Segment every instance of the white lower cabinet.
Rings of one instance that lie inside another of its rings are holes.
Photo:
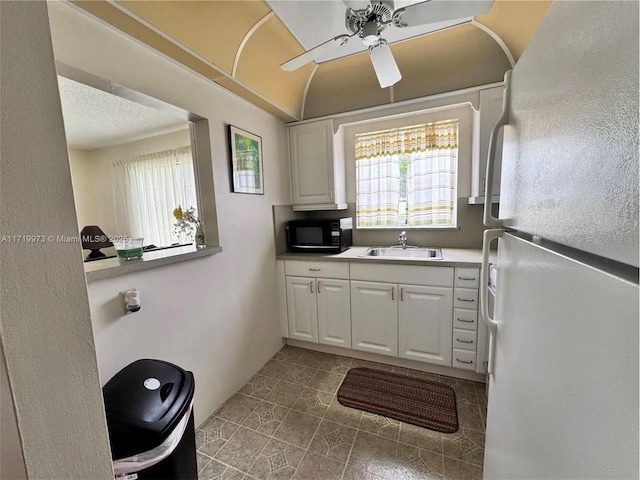
[[[318,340],[320,344],[333,345],[345,348],[351,348],[351,311],[350,284],[348,280],[328,279],[317,279],[317,296]]]
[[[351,326],[349,280],[286,276],[287,308],[290,338],[316,343],[339,346],[345,348],[351,348]]]
[[[452,349],[452,367],[478,372],[482,373],[481,358],[483,353],[478,354],[478,324],[479,270],[475,268],[455,268],[455,278]]]
[[[398,327],[399,357],[446,366],[451,366],[452,324],[452,304],[453,292],[451,288],[408,285],[399,285],[400,293],[398,307]]]
[[[475,268],[454,268],[443,267],[404,265],[385,265],[369,263],[319,262],[287,259],[279,270],[279,281],[286,286],[286,313],[288,325],[287,337],[307,342],[329,345],[477,372],[478,315],[477,310],[479,269]],[[379,282],[384,278],[391,282]]]
[[[318,333],[317,312],[315,288],[315,278],[293,277],[286,277],[287,300],[287,308],[289,327],[289,337],[292,338],[309,342],[318,343]]]
[[[359,281],[351,281],[352,344],[353,349],[365,351],[392,356],[398,356],[398,313],[396,296],[397,292],[397,284]]]

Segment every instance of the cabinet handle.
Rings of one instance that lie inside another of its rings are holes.
[[[458,276],[457,278],[461,280],[471,281],[475,281],[477,279],[474,277],[464,277]]]
[[[472,299],[466,299],[458,297],[457,296],[457,300],[465,302],[473,302],[476,300]]]
[[[475,342],[472,340],[462,340],[458,338],[456,338],[456,342],[457,341],[461,343],[469,344],[473,344]]]
[[[310,291],[313,295],[314,292],[313,285],[314,282],[310,282]]]
[[[321,283],[319,280],[317,283],[317,293],[321,293]]]
[[[330,188],[329,193],[330,200],[333,200],[333,189],[332,191]]]
[[[465,323],[474,323],[474,320],[469,320],[465,319],[457,318],[457,321]]]
[[[309,271],[315,271],[313,272],[321,271],[321,268],[309,268]]]
[[[460,363],[467,364],[473,364],[473,361],[464,361],[457,358],[456,357],[456,361]]]
[[[392,287],[391,294],[392,301],[396,300],[395,299],[395,287]]]
[[[403,293],[404,289],[402,287],[400,290],[400,300],[403,301],[404,301],[404,297]]]

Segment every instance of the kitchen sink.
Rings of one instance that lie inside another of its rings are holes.
[[[407,247],[408,248],[388,247],[371,247],[358,256],[360,257],[377,257],[384,258],[407,259],[422,259],[441,260],[443,259],[441,249],[437,248]]]

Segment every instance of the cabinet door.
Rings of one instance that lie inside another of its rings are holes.
[[[451,366],[452,331],[452,313],[453,293],[451,288],[407,285],[399,285],[400,290],[399,313],[399,357],[441,365]]]
[[[397,285],[387,283],[351,281],[352,336],[352,349],[367,351],[385,355],[397,356],[398,352],[397,333],[398,321],[397,298]]]
[[[287,305],[289,328],[289,338],[318,343],[317,309],[316,304],[315,279],[302,277],[286,277],[287,299]]]
[[[293,205],[316,204],[326,204],[334,202],[333,136],[333,120],[328,120],[289,127],[289,134],[292,180],[292,201]]]
[[[484,195],[486,183],[486,165],[489,146],[489,141],[491,133],[501,115],[502,109],[504,87],[500,86],[480,91],[480,177],[481,181],[480,190],[480,195]],[[490,180],[493,184],[493,194],[497,196],[500,192],[500,180],[503,138],[502,130],[497,137],[494,178]]]
[[[319,343],[347,348],[351,348],[351,313],[349,280],[323,279],[317,279],[317,302]]]

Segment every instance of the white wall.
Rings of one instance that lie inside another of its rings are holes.
[[[47,236],[77,236],[71,178],[46,8],[44,2],[0,2],[0,79],[1,89],[0,152],[0,234],[10,239],[25,235],[37,240],[0,242],[0,334],[6,370],[3,380],[2,409],[4,415],[7,394],[13,402],[26,473],[31,479],[108,479],[113,475],[86,290],[81,252],[77,243],[59,243]],[[12,455],[17,441],[14,430],[3,419],[0,437],[14,439],[8,445],[2,442],[0,456]],[[18,459],[16,475],[22,474]]]
[[[279,326],[271,204],[290,203],[286,129],[282,122],[237,97],[164,58],[116,31],[61,3],[51,3],[49,9],[56,60],[141,92],[209,119],[221,254],[114,278],[91,282],[88,288],[100,374],[103,384],[121,368],[136,359],[146,357],[166,359],[194,372],[196,380],[196,423],[202,422],[262,366],[283,344]],[[226,124],[238,126],[263,137],[265,195],[230,194]],[[133,286],[141,291],[142,310],[135,314],[123,317],[118,292]]]
[[[75,205],[79,232],[86,225],[101,225],[101,214],[98,205],[95,184],[96,169],[92,162],[92,157],[91,153],[83,150],[68,149],[72,180]]]
[[[114,190],[111,161],[115,159],[120,159],[173,149],[190,145],[190,135],[187,129],[112,146],[88,151],[70,149],[69,151],[79,229],[86,225],[99,225],[107,235],[118,235],[128,232],[119,232],[116,225],[113,195]]]

